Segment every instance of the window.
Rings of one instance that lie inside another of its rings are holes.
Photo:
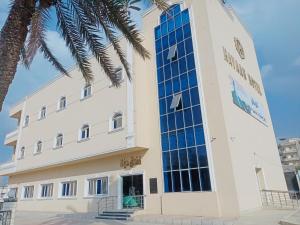
[[[26,115],[24,122],[24,127],[27,127],[29,123],[29,118],[30,120],[29,115]]]
[[[63,134],[58,134],[56,137],[55,144],[55,148],[58,148],[63,146]]]
[[[177,59],[177,46],[176,44],[174,45],[169,48],[169,52],[167,58],[169,60],[173,61]]]
[[[42,184],[41,187],[40,198],[49,198],[53,196],[53,183],[49,183],[51,184]]]
[[[33,185],[31,186],[24,186],[23,191],[23,199],[29,199],[33,198],[34,192],[34,187]]]
[[[108,193],[108,177],[100,177],[102,178],[98,178],[88,179],[88,196],[90,196],[103,195]]]
[[[38,141],[36,145],[35,153],[41,153],[42,149],[42,141]]]
[[[17,159],[24,159],[25,155],[25,147],[22,147],[20,150],[19,154],[19,158]]]
[[[44,119],[46,116],[46,107],[45,106],[43,107],[42,108],[40,112],[40,119]]]
[[[58,110],[62,110],[66,108],[66,97],[61,97],[59,102],[58,109]]]
[[[122,128],[122,113],[115,113],[112,119],[112,130],[114,130]]]
[[[76,196],[77,188],[77,181],[72,181],[68,182],[63,182],[61,185],[61,197],[72,197]]]
[[[85,125],[81,128],[80,132],[80,136],[79,140],[85,140],[89,138],[90,136],[90,129],[89,125]]]
[[[182,94],[176,94],[178,95],[174,95],[170,106],[170,109],[176,109],[174,110],[178,111],[182,109]]]
[[[87,85],[83,88],[82,95],[82,99],[83,99],[87,98],[91,96],[91,85],[87,84],[89,85]]]

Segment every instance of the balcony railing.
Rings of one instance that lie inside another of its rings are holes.
[[[135,210],[144,209],[144,203],[145,195],[136,195],[132,196],[108,196],[100,197],[98,201],[98,215],[99,215],[105,211],[111,211],[123,209],[128,209]]]
[[[280,208],[300,208],[300,192],[285,191],[267,190],[261,190],[261,196],[263,207]]]

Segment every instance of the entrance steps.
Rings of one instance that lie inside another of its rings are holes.
[[[133,215],[135,211],[133,210],[117,210],[115,211],[104,211],[96,217],[96,219],[113,220],[131,220]]]

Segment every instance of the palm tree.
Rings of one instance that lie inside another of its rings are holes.
[[[127,11],[130,17],[131,12],[129,11],[131,10],[139,11],[142,9],[136,5],[142,1],[140,0],[120,0],[121,2],[124,6],[124,7]]]
[[[51,17],[49,11],[53,9],[56,10],[57,26],[66,44],[79,67],[83,76],[88,84],[93,80],[93,75],[88,57],[89,57],[89,50],[99,63],[114,86],[119,86],[120,82],[115,73],[115,69],[106,50],[105,45],[106,39],[101,33],[105,34],[106,38],[110,41],[120,60],[126,71],[128,78],[131,78],[129,66],[124,53],[117,38],[118,33],[121,33],[133,47],[136,52],[144,59],[149,58],[149,53],[142,45],[142,39],[137,29],[128,12],[128,9],[138,9],[134,5],[138,1],[106,0],[13,0],[11,4],[11,8],[7,19],[0,33],[0,112],[9,87],[15,75],[18,63],[21,61],[29,68],[32,61],[38,50],[42,52],[45,58],[55,66],[62,74],[69,75],[67,71],[47,46],[46,39],[47,24]],[[167,9],[167,3],[163,0],[150,0],[154,3],[162,10]]]

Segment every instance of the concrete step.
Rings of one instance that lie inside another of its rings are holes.
[[[127,220],[131,219],[132,215],[133,215],[134,211],[130,210],[118,210],[114,211],[105,211],[97,216],[96,217],[97,219],[114,220]]]
[[[125,221],[128,220],[128,217],[121,217],[113,216],[109,216],[99,215],[101,216],[96,216],[96,219],[111,220],[121,220]]]
[[[135,212],[133,211],[103,211],[102,214],[120,214],[131,215]]]

